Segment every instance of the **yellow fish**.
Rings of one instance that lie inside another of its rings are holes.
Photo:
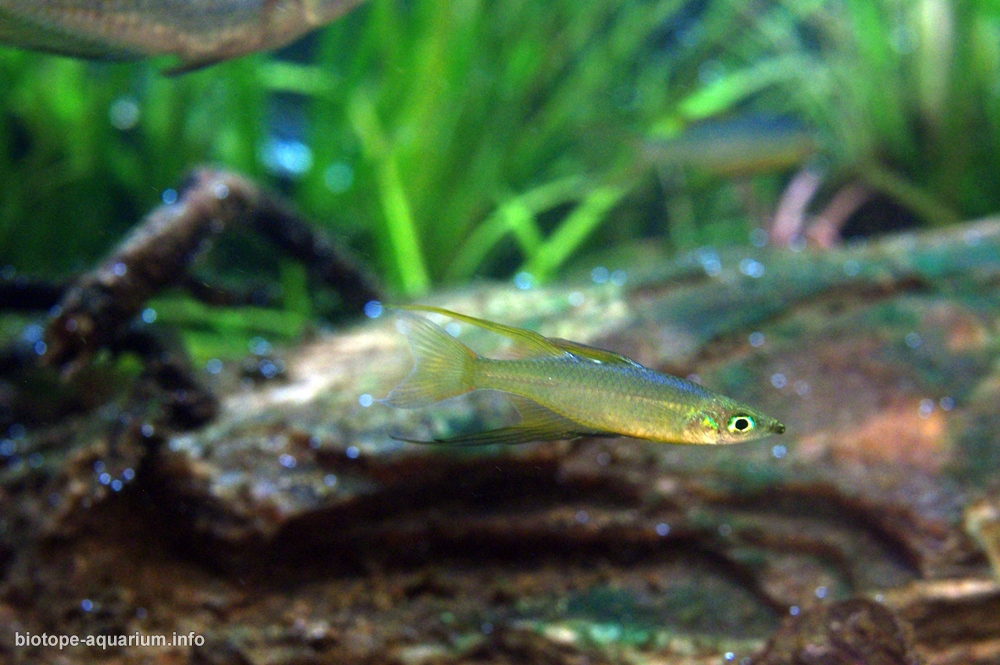
[[[15,46],[86,58],[124,60],[163,55],[175,55],[183,62],[175,71],[186,71],[245,54],[281,46],[345,13],[364,0],[0,0],[0,42]]]
[[[476,390],[493,390],[508,394],[520,414],[520,422],[512,426],[433,441],[439,443],[463,445],[506,444],[576,438],[583,436],[611,437],[624,436],[668,443],[695,444],[727,444],[752,440],[785,432],[784,424],[745,405],[686,380],[654,371],[616,353],[503,325],[434,307],[406,306],[399,309],[438,313],[513,339],[524,358],[505,360],[483,358],[423,317],[407,314],[402,321],[416,361],[411,373],[381,401],[392,407],[417,408]]]

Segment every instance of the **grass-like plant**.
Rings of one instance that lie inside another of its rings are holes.
[[[306,159],[283,185],[308,214],[347,238],[375,264],[387,283],[402,294],[417,295],[439,282],[462,283],[477,274],[507,275],[524,270],[538,280],[550,279],[586,245],[655,233],[676,249],[746,236],[749,222],[738,213],[728,180],[697,175],[712,159],[733,161],[744,157],[696,141],[680,167],[691,172],[664,193],[653,173],[660,158],[648,151],[648,143],[684,136],[693,123],[748,114],[795,115],[821,135],[833,183],[857,180],[891,197],[931,225],[997,210],[996,174],[1000,168],[1000,14],[990,2],[867,0],[690,3],[682,0],[554,0],[540,5],[522,0],[373,0],[318,33],[304,65],[258,55],[175,78],[161,77],[152,65],[99,65],[0,48],[0,174],[0,263],[22,271],[61,273],[90,264],[195,163],[214,162],[261,178],[269,172],[267,153],[283,108],[296,110]],[[767,137],[739,148],[745,153],[764,154],[776,146]],[[772,176],[763,189],[775,198],[782,181]]]
[[[824,134],[834,180],[856,180],[896,201],[924,224],[935,226],[994,212],[1000,207],[1000,189],[994,185],[1000,172],[1000,6],[993,2],[938,0],[880,0],[846,0],[842,3],[783,1],[782,21],[770,21],[762,32],[766,49],[801,53],[811,60],[799,79],[777,88],[793,108]]]

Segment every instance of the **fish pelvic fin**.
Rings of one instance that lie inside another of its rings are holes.
[[[400,320],[414,356],[415,364],[409,375],[380,402],[398,408],[419,408],[475,390],[474,376],[475,366],[478,357],[474,352],[436,325],[421,317],[412,315],[404,315]]]

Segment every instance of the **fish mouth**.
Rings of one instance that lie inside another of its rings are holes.
[[[785,432],[786,428],[783,423],[778,422],[771,426],[772,432],[776,434],[782,434]]]

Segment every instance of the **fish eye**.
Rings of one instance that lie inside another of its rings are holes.
[[[735,434],[746,433],[753,430],[756,424],[754,419],[751,416],[743,414],[735,414],[728,420],[727,427],[728,431]]]

